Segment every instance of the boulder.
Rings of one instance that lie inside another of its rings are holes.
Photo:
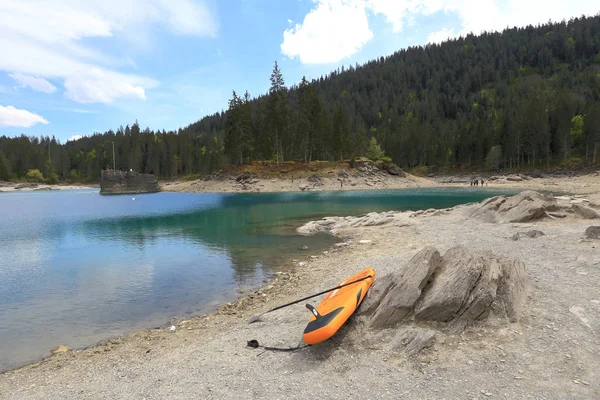
[[[129,194],[150,193],[159,192],[160,190],[157,179],[153,174],[141,174],[134,171],[103,170],[101,174],[100,189],[100,194]]]
[[[244,172],[237,176],[235,180],[240,183],[243,183],[251,180],[251,177],[250,173],[246,172]]]
[[[379,169],[372,161],[368,160],[355,160],[354,163],[354,167],[362,173],[371,174],[375,172],[379,171]]]
[[[339,172],[338,175],[340,178],[344,178],[345,179],[349,178],[349,175],[347,171],[343,170]]]
[[[600,218],[600,213],[588,207],[584,206],[580,204],[572,204],[571,207],[572,210],[576,215],[585,219],[596,219]]]
[[[67,352],[71,350],[69,347],[62,345],[60,345],[50,350],[50,353],[53,355]]]
[[[523,237],[535,238],[540,237],[545,235],[542,231],[536,230],[529,230],[531,231],[517,233],[511,237],[513,239],[512,240],[516,241]]]
[[[402,177],[406,177],[406,173],[395,164],[391,163],[392,164],[386,164],[382,167],[391,175]]]
[[[497,257],[489,253],[470,252],[463,245],[449,249],[442,257],[434,248],[426,247],[413,257],[403,269],[376,280],[361,308],[360,313],[368,318],[370,328],[388,328],[413,321],[424,323],[432,323],[452,333],[459,332],[475,321],[485,319],[493,311],[495,315],[515,321],[521,306],[525,300],[528,289],[528,280],[525,267],[522,261]]]
[[[508,198],[503,196],[499,196],[484,200],[470,213],[469,218],[477,218],[489,222],[524,222],[536,220],[545,216],[548,211],[554,211],[559,208],[557,200],[553,197],[544,195],[534,191],[524,191],[516,195]]]
[[[587,228],[585,232],[585,237],[589,239],[600,239],[600,226],[591,226]]]
[[[390,274],[375,282],[369,291],[374,291],[365,300],[361,313],[372,315],[371,326],[376,327],[392,326],[403,320],[413,309],[413,305],[421,295],[422,290],[441,263],[440,253],[432,247],[426,247],[411,259],[406,268],[396,274]]]
[[[323,180],[320,176],[315,174],[316,175],[313,175],[308,178],[308,182],[312,184],[314,186],[322,186],[324,185],[324,181]]]

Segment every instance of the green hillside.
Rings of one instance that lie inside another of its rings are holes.
[[[304,80],[298,85],[286,87],[283,74],[275,64],[269,93],[253,98],[233,92],[228,111],[208,116],[176,132],[141,130],[138,124],[61,144],[52,138],[0,137],[0,179],[23,179],[29,170],[38,169],[47,177],[54,173],[58,179],[97,179],[100,169],[112,166],[112,144],[114,140],[118,168],[154,173],[162,177],[210,172],[230,163],[242,163],[251,160],[331,160],[348,159],[368,153],[370,139],[374,137],[386,154],[402,167],[424,166],[481,168],[530,167],[567,164],[572,167],[596,162],[600,151],[600,15],[534,27],[508,29],[502,32],[463,37],[440,44],[409,48],[364,64],[340,69],[311,82]]]

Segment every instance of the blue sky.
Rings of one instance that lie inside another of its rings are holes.
[[[273,62],[278,60],[288,86],[299,81],[304,74],[310,81],[342,65],[361,63],[411,45],[422,45],[467,33],[565,19],[583,14],[592,15],[600,11],[595,1],[515,0],[225,0],[45,0],[2,0],[0,7],[0,135],[54,135],[63,142],[74,136],[106,131],[138,120],[141,126],[153,129],[177,129],[226,107],[233,89],[239,92],[247,90],[254,96],[267,91]]]

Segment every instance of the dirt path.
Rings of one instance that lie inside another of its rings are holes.
[[[591,221],[568,217],[565,221],[548,219],[528,224],[491,224],[465,218],[466,207],[459,206],[449,212],[409,219],[408,224],[350,228],[338,233],[353,241],[346,246],[334,247],[325,254],[310,256],[290,274],[279,274],[262,289],[234,304],[222,307],[218,313],[178,323],[176,330],[157,329],[138,332],[93,348],[58,354],[36,365],[0,375],[0,398],[8,399],[187,398],[317,398],[330,399],[354,397],[399,399],[478,398],[536,399],[553,398],[587,399],[600,398],[600,272],[600,241],[583,240],[583,233]],[[348,275],[368,266],[374,267],[379,276],[401,267],[424,246],[431,245],[442,251],[462,243],[476,250],[486,250],[511,257],[521,257],[528,269],[533,289],[518,322],[489,321],[468,329],[460,335],[440,337],[433,346],[410,360],[386,349],[387,331],[366,335],[363,321],[357,317],[330,341],[292,353],[264,352],[246,347],[246,340],[257,339],[262,345],[295,346],[310,315],[302,304],[266,315],[261,322],[249,325],[245,322],[251,315],[333,285]],[[532,229],[542,230],[546,236],[512,241],[513,234]],[[600,196],[590,198],[597,203]],[[360,240],[372,241],[361,245]]]

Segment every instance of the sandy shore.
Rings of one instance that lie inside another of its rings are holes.
[[[308,191],[366,190],[377,190],[410,188],[429,187],[437,185],[435,181],[410,175],[404,178],[385,174],[371,175],[351,175],[347,178],[342,179],[334,173],[320,177],[322,181],[317,184],[306,178],[293,179],[289,178],[258,178],[245,182],[237,182],[234,177],[222,180],[197,180],[185,182],[166,182],[160,185],[163,191],[176,192],[242,193]]]
[[[554,193],[583,194],[589,194],[600,193],[600,171],[587,174],[575,174],[572,176],[551,176],[540,178],[530,177],[526,175],[515,175],[497,176],[497,179],[486,181],[485,186],[492,188],[505,188],[531,190]],[[446,177],[442,176],[434,179],[435,184],[442,187],[464,187],[469,185],[469,179],[466,177]]]
[[[178,322],[175,331],[168,329],[145,330],[86,349],[59,353],[39,363],[0,375],[0,398],[5,399],[187,398],[347,398],[351,395],[369,398],[452,399],[475,398],[555,398],[588,399],[600,397],[600,256],[600,241],[583,239],[583,232],[594,222],[570,216],[563,219],[545,219],[530,223],[491,224],[465,217],[472,206],[457,206],[449,211],[412,216],[411,212],[396,214],[397,223],[345,229],[335,233],[348,242],[321,254],[313,254],[298,262],[289,261],[290,272],[276,274],[262,289],[247,294],[236,303],[224,305],[217,313]],[[380,277],[405,265],[407,260],[428,244],[442,252],[457,244],[510,257],[520,257],[526,266],[534,288],[517,323],[483,322],[458,335],[440,335],[432,347],[409,359],[387,350],[385,344],[364,335],[364,321],[357,317],[330,341],[292,353],[264,352],[246,347],[246,340],[256,339],[265,346],[297,346],[310,313],[301,304],[268,314],[258,323],[247,325],[246,320],[254,314],[334,285],[342,279],[367,266],[373,266]],[[546,236],[511,240],[514,233],[540,229]],[[586,189],[596,190],[598,184],[593,176],[576,181]],[[600,205],[600,190],[584,199]],[[560,199],[565,204],[583,201],[580,197]],[[556,188],[568,192],[570,183]]]
[[[98,188],[98,185],[74,185],[58,184],[56,185],[40,184],[18,183],[6,182],[0,182],[0,192],[13,192],[36,191],[66,190],[86,189],[93,188]]]
[[[470,176],[443,176],[431,178],[424,178],[408,174],[404,177],[393,176],[385,173],[377,174],[363,174],[352,170],[347,178],[340,178],[337,173],[331,172],[322,176],[320,184],[316,184],[307,178],[296,179],[266,178],[256,178],[244,183],[237,182],[234,177],[220,180],[197,180],[185,182],[165,182],[161,184],[162,191],[179,192],[206,192],[229,193],[267,192],[309,191],[356,190],[378,190],[401,189],[429,187],[470,187]],[[534,178],[524,175],[516,175],[498,176],[496,180],[486,180],[485,187],[529,190],[549,192],[579,194],[600,193],[600,172],[569,177],[558,177]]]

